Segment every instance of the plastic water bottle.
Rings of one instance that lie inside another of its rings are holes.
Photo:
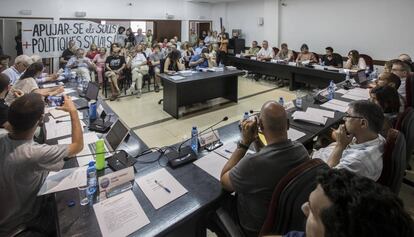
[[[191,147],[196,154],[198,154],[198,131],[196,126],[193,126],[191,133]]]
[[[283,97],[280,97],[278,103],[282,106],[284,106],[284,101]]]
[[[299,95],[296,96],[296,102],[295,100],[296,104],[296,107],[300,109],[302,108],[302,97]]]
[[[328,100],[330,100],[334,99],[335,93],[335,85],[333,81],[331,80],[329,85],[327,89],[328,91]]]
[[[92,204],[93,195],[96,191],[97,179],[97,175],[94,161],[90,161],[87,170],[87,178],[88,188],[87,192],[90,205],[91,204]]]
[[[249,119],[249,113],[248,112],[244,112],[244,113],[242,121],[246,121],[245,120]]]
[[[372,80],[377,79],[379,75],[378,68],[375,68],[374,70],[370,75],[369,79]]]
[[[70,76],[70,71],[68,67],[65,67],[64,71],[64,75],[65,79],[72,79],[70,78],[71,74]]]

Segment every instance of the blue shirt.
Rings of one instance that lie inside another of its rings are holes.
[[[200,55],[204,47],[198,47],[196,48],[195,49],[195,55]]]
[[[190,63],[193,62],[195,62],[201,59],[201,57],[202,59],[201,54],[197,54],[199,55],[195,55],[191,58]],[[207,68],[209,67],[208,62],[208,61],[206,58],[203,63],[197,65],[198,67],[203,68]]]

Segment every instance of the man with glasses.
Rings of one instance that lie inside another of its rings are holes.
[[[335,142],[326,147],[314,152],[311,158],[319,158],[325,161],[331,167],[339,169],[345,169],[360,175],[371,179],[377,181],[381,174],[383,166],[382,156],[383,154],[385,139],[379,134],[383,125],[384,117],[382,109],[373,102],[360,100],[350,103],[349,108],[344,118],[345,123],[334,132]]]
[[[407,98],[407,87],[406,85],[408,80],[411,80],[410,76],[411,70],[409,66],[409,65],[402,61],[398,60],[394,62],[390,71],[399,77],[401,81],[401,85],[398,89],[398,93],[406,100],[406,103],[409,107],[411,104],[411,98]]]
[[[17,79],[18,80],[21,77],[24,71],[31,65],[32,61],[32,60],[29,56],[25,55],[20,55],[15,58],[14,65],[7,69],[2,72],[3,73],[7,75],[10,79],[10,84],[13,85]]]

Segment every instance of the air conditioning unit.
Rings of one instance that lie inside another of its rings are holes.
[[[32,15],[32,10],[21,10],[18,12],[22,15]]]
[[[86,12],[78,11],[76,11],[75,14],[76,17],[86,17]]]
[[[166,19],[167,19],[171,20],[175,18],[175,16],[173,15],[171,15],[167,13],[166,15]]]

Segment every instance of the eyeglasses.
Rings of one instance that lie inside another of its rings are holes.
[[[358,116],[354,116],[350,115],[347,113],[346,112],[344,118],[343,116],[344,119],[348,118],[361,119],[366,119],[364,117]]]

